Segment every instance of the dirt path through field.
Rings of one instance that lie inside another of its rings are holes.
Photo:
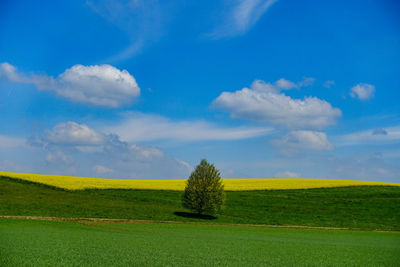
[[[96,218],[76,218],[56,217],[34,216],[0,216],[0,218],[13,219],[37,220],[50,221],[65,221],[78,222],[78,223],[90,226],[101,227],[103,226],[92,224],[97,222],[106,223],[122,223],[145,224],[183,224],[204,225],[208,225],[237,226],[254,227],[277,228],[317,229],[326,230],[346,230],[365,231],[369,231],[355,228],[348,228],[326,227],[307,226],[291,225],[275,225],[253,224],[239,224],[217,223],[190,222],[170,221],[162,221],[142,220],[120,219]],[[376,232],[400,232],[398,231],[392,231],[374,230],[370,230]],[[118,228],[118,230],[122,230],[126,231],[127,229]],[[108,226],[104,228],[109,228]]]

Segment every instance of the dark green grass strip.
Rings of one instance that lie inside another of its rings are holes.
[[[170,221],[190,221],[210,223],[253,224],[282,225],[293,225],[347,228],[371,230],[400,230],[400,187],[368,186],[318,189],[227,192],[225,208],[216,219],[202,219],[191,216],[180,205],[181,192],[177,191],[135,190],[99,190],[67,191],[33,183],[4,178],[0,178],[0,215],[8,215],[89,218],[107,218]]]
[[[279,229],[238,226],[171,224],[143,224],[97,223],[86,225],[70,222],[37,221],[0,219],[0,266],[398,266],[400,259],[400,233],[390,233],[334,230]]]

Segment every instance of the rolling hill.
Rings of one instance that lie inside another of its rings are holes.
[[[107,218],[145,220],[240,224],[253,224],[348,228],[370,230],[400,230],[400,187],[392,186],[354,186],[330,188],[286,190],[228,191],[226,195],[226,201],[224,209],[218,217],[199,217],[181,208],[180,198],[182,193],[180,191],[166,190],[101,189],[91,189],[71,191],[32,182],[0,176],[0,216],[38,216],[88,218]]]

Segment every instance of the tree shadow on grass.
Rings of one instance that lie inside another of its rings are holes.
[[[192,218],[196,219],[211,220],[215,220],[217,217],[211,215],[201,214],[186,212],[174,212],[174,215],[181,216],[179,217]]]

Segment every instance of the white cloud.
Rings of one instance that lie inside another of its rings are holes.
[[[98,133],[84,124],[80,124],[73,122],[64,122],[66,123],[61,123],[55,126],[49,133],[47,137],[47,141],[51,143],[62,145],[67,145],[71,144],[76,145],[98,145],[104,143],[105,136]]]
[[[140,95],[140,89],[137,84],[135,78],[125,70],[120,70],[110,65],[95,65],[91,66],[75,65],[67,70],[56,78],[44,75],[27,75],[17,72],[15,67],[7,63],[2,63],[0,66],[0,79],[6,80],[19,83],[26,83],[35,85],[40,90],[48,90],[53,91],[60,96],[69,100],[86,104],[105,107],[115,108],[128,105],[132,103],[134,99]]]
[[[253,26],[257,23],[257,22],[262,16],[277,0],[237,0],[232,3],[231,1],[226,2],[230,4],[229,10],[226,14],[222,16],[223,18],[221,22],[212,33],[208,34],[209,37],[216,39],[226,37],[232,37],[244,34]]]
[[[299,178],[301,177],[300,174],[299,174],[295,172],[287,171],[282,171],[284,172],[279,172],[275,174],[275,177],[278,178]]]
[[[336,118],[341,116],[341,111],[337,108],[333,108],[330,103],[315,97],[305,97],[304,100],[298,99],[294,99],[280,92],[280,88],[270,83],[258,80],[253,82],[250,88],[246,88],[233,92],[223,92],[218,98],[213,101],[213,106],[225,111],[229,112],[232,118],[244,119],[272,124],[276,126],[288,129],[321,129],[336,123]]]
[[[378,128],[361,131],[348,134],[337,137],[337,141],[335,143],[342,146],[351,145],[364,145],[391,144],[400,143],[400,126],[394,126],[392,127]]]
[[[121,71],[110,65],[102,65],[86,66],[80,65],[76,65],[69,69],[59,76],[59,80],[62,85],[56,89],[57,93],[64,97],[73,101],[101,106],[112,107],[117,107],[127,105],[136,97],[140,95],[140,90],[133,76],[132,76],[125,70]]]
[[[275,82],[277,88],[278,87],[280,89],[286,90],[294,88],[298,87],[297,86],[296,84],[290,81],[283,78],[282,78]]]
[[[355,86],[351,88],[350,92],[350,96],[354,98],[357,98],[361,100],[365,100],[370,99],[374,96],[375,90],[375,86],[371,84],[361,83],[360,83]]]
[[[15,67],[12,65],[6,62],[0,64],[0,80],[7,80],[13,82],[22,82],[24,81],[24,77],[20,76],[17,72]]]
[[[139,113],[127,113],[122,121],[114,125],[104,128],[103,131],[115,133],[125,140],[132,142],[136,142],[160,140],[189,141],[225,140],[234,140],[245,139],[265,135],[271,132],[272,128],[262,127],[223,127],[215,125],[205,121],[173,121],[161,116],[151,115],[147,115]]]
[[[315,83],[315,78],[309,77],[302,77],[304,78],[300,81],[296,83],[293,82],[285,79],[283,78],[280,79],[275,82],[275,87],[279,90],[288,90],[296,88],[307,87],[313,85],[314,81]]]
[[[292,155],[302,151],[309,150],[319,151],[326,150],[333,150],[334,146],[329,142],[326,134],[322,132],[300,130],[290,132],[284,136],[279,138],[271,139],[270,144],[277,149],[280,154],[285,155]]]
[[[128,143],[120,140],[119,136],[112,134],[106,134],[95,131],[86,125],[73,122],[65,122],[57,125],[52,129],[40,136],[30,139],[30,144],[38,149],[47,153],[46,158],[46,167],[53,173],[62,173],[63,171],[77,173],[84,176],[101,176],[113,178],[152,179],[182,178],[187,177],[191,169],[190,164],[174,158],[166,154],[158,148]],[[94,166],[91,169],[87,166]]]

